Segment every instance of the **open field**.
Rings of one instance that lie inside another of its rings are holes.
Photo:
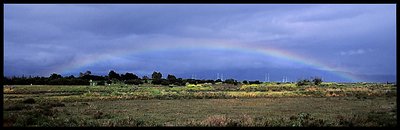
[[[260,84],[246,85],[204,84],[180,86],[162,86],[146,84],[137,86],[116,85],[106,86],[77,86],[21,85],[11,89],[4,87],[3,126],[130,126],[251,126],[373,126],[397,126],[396,86],[389,84],[348,84],[324,83],[318,86],[299,86],[289,83],[284,84]]]

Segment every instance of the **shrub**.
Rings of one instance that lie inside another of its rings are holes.
[[[112,81],[111,80],[107,80],[106,83],[108,84],[112,84]]]
[[[302,79],[304,80],[300,80],[295,84],[298,86],[311,85],[311,82],[307,79]]]
[[[129,84],[132,85],[132,84],[136,85],[143,84],[143,82],[139,79],[132,79],[134,80],[129,80],[125,81],[125,84]]]
[[[97,84],[97,85],[102,86],[106,85],[105,84],[105,81],[101,80],[103,81],[99,81]]]
[[[170,83],[170,81],[164,79],[162,80],[161,81],[161,85],[168,86]]]

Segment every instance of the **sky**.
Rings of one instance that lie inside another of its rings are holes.
[[[162,73],[165,78],[169,73],[182,78],[211,79],[221,78],[225,79],[232,78],[239,80],[260,80],[281,81],[285,79],[292,81],[317,76],[326,81],[347,82],[394,82],[396,78],[396,4],[391,4],[4,4],[4,76],[48,76],[52,73],[58,73],[64,76],[75,75],[88,70],[97,75],[107,75],[110,70],[115,70],[118,74],[129,72],[142,76],[151,76],[152,72],[157,71]]]

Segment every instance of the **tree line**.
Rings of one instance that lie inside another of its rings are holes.
[[[63,77],[62,75],[56,73],[52,73],[49,77],[38,77],[40,76],[32,77],[31,76],[27,77],[23,76],[19,77],[14,76],[9,78],[4,76],[3,80],[5,85],[91,85],[93,82],[97,85],[102,85],[119,84],[121,83],[133,85],[137,85],[147,83],[157,85],[174,85],[183,86],[187,83],[194,84],[200,84],[207,83],[214,84],[218,82],[223,83],[236,85],[240,83],[249,84],[260,84],[260,81],[247,81],[239,82],[234,79],[227,79],[223,81],[220,79],[215,80],[207,79],[200,80],[198,79],[188,79],[178,78],[172,74],[168,74],[166,78],[162,78],[161,72],[154,71],[151,76],[152,77],[144,76],[140,77],[133,73],[128,72],[124,74],[120,74],[113,70],[111,70],[108,74],[104,76],[91,74],[91,71],[81,72],[79,73],[79,77],[76,77],[73,75]]]

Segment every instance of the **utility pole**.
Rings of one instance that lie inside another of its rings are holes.
[[[285,79],[286,77],[285,82],[288,82],[288,80],[286,76]]]
[[[282,82],[285,82],[285,76],[283,76],[283,78]]]
[[[268,82],[270,82],[269,76],[269,72],[268,75]]]
[[[264,82],[267,82],[267,75],[265,73]]]
[[[286,76],[286,81],[289,82],[287,77]]]

